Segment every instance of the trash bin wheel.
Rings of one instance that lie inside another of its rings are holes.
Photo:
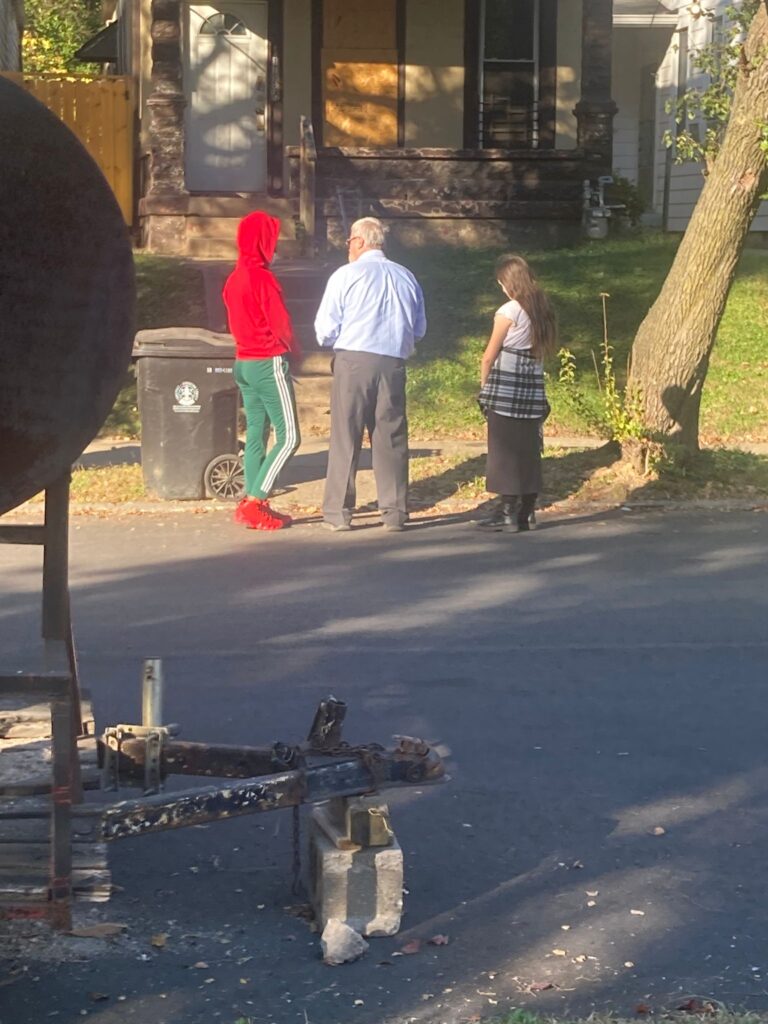
[[[228,453],[217,456],[211,460],[204,472],[204,483],[205,491],[208,497],[226,500],[238,500],[244,496],[244,473],[241,455]]]

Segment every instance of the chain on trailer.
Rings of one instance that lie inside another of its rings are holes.
[[[121,801],[100,810],[102,839],[113,840],[284,808],[292,808],[292,892],[298,893],[301,883],[301,805],[373,794],[394,786],[422,785],[443,780],[445,773],[442,759],[424,740],[396,735],[396,746],[390,749],[376,743],[353,745],[344,740],[342,732],[348,706],[331,695],[319,703],[305,741],[293,744],[279,740],[265,747],[210,744],[180,740],[180,725],[158,723],[163,701],[162,667],[157,661],[146,665],[143,678],[143,722],[139,725],[121,724],[105,729],[99,743],[103,789],[118,790],[125,786],[143,789],[143,799]],[[226,784],[182,791],[175,796],[165,793],[166,780],[173,775],[188,775],[227,780]]]

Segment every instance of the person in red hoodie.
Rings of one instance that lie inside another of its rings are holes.
[[[269,269],[276,247],[280,229],[279,220],[259,210],[246,216],[239,224],[237,238],[239,255],[236,267],[225,283],[223,296],[236,346],[234,377],[242,395],[247,427],[244,458],[245,496],[235,511],[235,520],[252,529],[275,530],[290,526],[290,517],[279,514],[270,508],[268,500],[280,473],[301,443],[290,368],[300,362],[300,351],[278,281]],[[275,442],[268,452],[265,441],[270,423],[275,432]]]

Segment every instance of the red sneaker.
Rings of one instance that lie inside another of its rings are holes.
[[[233,518],[235,523],[244,523],[247,521],[245,515],[245,508],[248,503],[248,498],[243,498],[237,505],[234,512]]]
[[[272,515],[282,521],[286,527],[290,526],[293,522],[292,518],[289,514],[281,512],[270,507],[269,510]]]
[[[269,531],[281,529],[287,525],[283,520],[273,513],[266,501],[256,499],[245,502],[242,506],[238,506],[236,513],[242,517],[241,521],[250,529]]]

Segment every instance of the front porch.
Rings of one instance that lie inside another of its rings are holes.
[[[173,0],[151,0],[147,8],[151,64],[143,104],[148,184],[139,208],[143,241],[153,251],[210,256],[227,255],[237,218],[250,209],[265,208],[282,219],[284,253],[311,252],[339,242],[350,219],[367,213],[386,219],[401,240],[492,244],[529,239],[559,241],[574,234],[581,216],[582,182],[611,172],[614,104],[611,98],[612,0],[583,0],[575,17],[573,3],[554,0],[384,0],[373,9],[361,0],[265,0],[199,5]],[[248,39],[253,81],[246,96],[233,99],[233,84],[217,108],[216,92],[204,78],[216,61],[241,50]],[[510,19],[514,14],[523,28],[512,34]],[[311,166],[301,173],[302,147]],[[202,24],[196,43],[193,28]]]
[[[574,234],[581,219],[582,179],[604,173],[599,158],[574,150],[453,150],[445,148],[374,149],[326,147],[317,151],[315,195],[316,239],[319,245],[341,246],[351,221],[370,214],[388,222],[391,232],[404,244],[446,243],[451,244],[501,244],[527,241],[561,243]],[[288,184],[292,195],[301,195],[301,150],[292,147],[288,152]]]

